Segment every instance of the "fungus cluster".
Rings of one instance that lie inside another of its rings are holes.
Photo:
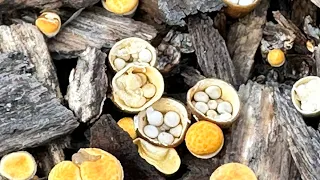
[[[147,42],[139,38],[127,38],[116,43],[112,48],[109,54],[109,60],[111,65],[114,69],[115,71],[119,71],[124,68],[127,64],[135,62],[144,63],[146,63],[152,66],[154,65],[156,57],[156,51],[154,47],[153,47]]]
[[[179,138],[181,136],[182,130],[182,126],[180,118],[180,116],[177,112],[171,111],[170,111],[163,113],[159,111],[155,110],[151,107],[148,107],[146,111],[146,115],[148,124],[143,128],[144,133],[150,138],[155,139],[157,139],[160,143],[165,145],[169,145],[173,143],[175,138]]]
[[[117,180],[123,180],[124,176],[123,169],[119,160],[111,154],[100,149],[96,148],[82,148],[76,153],[72,157],[72,161],[63,161],[54,166],[49,175],[47,180],[104,180],[108,179]]]
[[[120,98],[127,106],[135,108],[138,108],[142,106],[155,95],[157,90],[155,85],[149,82],[147,77],[145,74],[141,73],[128,72],[124,74],[122,74],[119,78],[115,79],[117,84],[120,89],[116,92]]]
[[[225,121],[229,120],[232,116],[233,107],[232,106],[228,101],[224,101],[221,97],[223,92],[222,93],[222,89],[218,86],[213,85],[208,87],[203,91],[199,91],[194,94],[193,99],[193,104],[196,109],[207,116],[213,119],[216,119],[221,121]]]
[[[280,49],[274,49],[270,51],[269,52],[267,58],[269,64],[273,67],[278,67],[282,66],[285,62],[285,56],[284,52]]]
[[[315,112],[320,110],[320,95],[319,91],[320,87],[320,78],[316,78],[318,79],[313,79],[303,84],[298,85],[295,89],[295,91],[297,95],[296,97],[299,102],[300,102],[300,106],[301,110],[311,112]]]

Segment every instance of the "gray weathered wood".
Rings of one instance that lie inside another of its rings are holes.
[[[101,113],[104,102],[106,98],[106,94],[108,89],[108,80],[106,72],[106,67],[105,62],[107,55],[99,50],[92,48],[88,47],[82,54],[81,52],[79,59],[78,59],[76,68],[71,71],[69,79],[69,84],[66,97],[65,97],[68,102],[70,109],[74,111],[77,117],[83,122],[93,121],[98,118]]]
[[[0,3],[0,11],[5,12],[9,10],[16,9],[22,9],[28,7],[35,8],[33,7],[44,9],[56,9],[63,6],[70,7],[78,9],[84,7],[88,7],[93,5],[99,2],[99,0],[13,0],[15,1],[9,0],[2,0]]]
[[[275,105],[275,115],[282,126],[284,131],[288,134],[284,137],[286,137],[289,144],[289,149],[303,180],[320,180],[320,132],[306,125],[301,115],[294,107],[291,101],[290,94],[290,89],[285,88],[280,90],[276,89],[274,93]]]
[[[41,145],[47,143],[51,140],[72,132],[78,125],[78,123],[72,112],[60,104],[59,100],[55,96],[55,94],[46,88],[32,75],[35,71],[34,67],[29,62],[28,58],[23,56],[21,53],[12,53],[8,54],[1,54],[0,57],[0,157],[6,153],[18,150]]]
[[[227,45],[237,73],[239,77],[240,84],[245,83],[249,79],[250,75],[254,62],[255,55],[258,48],[260,44],[262,37],[263,30],[263,26],[266,22],[267,10],[269,6],[269,0],[262,0],[260,4],[256,8],[256,9],[246,16],[242,18],[235,24],[231,25],[227,38]]]
[[[239,85],[238,84],[237,76],[235,72],[235,68],[231,59],[227,48],[224,40],[220,34],[219,34],[218,30],[213,27],[213,20],[209,17],[205,17],[205,20],[198,17],[191,17],[187,20],[189,20],[188,27],[191,37],[193,46],[194,46],[197,57],[197,61],[205,77],[213,77],[225,80],[226,82],[230,83],[235,86]]]
[[[309,15],[310,17],[311,15],[312,19],[316,20],[317,14],[317,6],[316,6],[309,0],[294,0],[296,1],[292,1],[292,7],[291,18],[290,18],[298,27],[302,27],[304,20],[305,17]]]
[[[235,161],[243,163],[251,167],[256,174],[259,180],[269,180],[273,179],[290,180],[297,179],[299,175],[289,151],[288,147],[287,136],[279,121],[279,117],[275,116],[276,107],[274,105],[274,101],[276,101],[273,94],[273,87],[261,85],[250,81],[245,85],[240,85],[239,94],[242,104],[240,117],[236,123],[231,128],[230,142],[227,143],[226,148],[226,155],[224,159],[224,163]]]
[[[320,0],[309,0],[316,5],[316,6],[320,8]]]
[[[116,42],[122,39],[129,37],[138,37],[147,40],[151,40],[158,34],[155,28],[142,22],[136,21],[130,18],[113,15],[102,8],[95,7],[93,8],[84,10],[82,13],[66,26],[62,29],[56,37],[51,39],[48,43],[49,50],[52,52],[55,52],[59,54],[65,54],[71,56],[77,56],[85,50],[87,46],[93,47],[99,49],[103,47],[111,48]],[[63,14],[69,14],[66,12],[60,12]]]
[[[186,67],[181,73],[181,75],[184,79],[185,84],[186,84],[191,87],[193,86],[199,81],[206,78],[207,77],[202,76],[199,71],[191,67]]]
[[[53,63],[44,38],[40,31],[35,26],[30,24],[26,23],[22,24],[7,26],[0,26],[0,53],[9,53],[15,51],[23,52],[28,58],[35,67],[36,72],[35,73],[37,79],[49,90],[55,93],[58,98],[62,100],[62,94],[61,94],[58,80],[54,65]]]
[[[185,1],[177,0],[142,0],[141,7],[143,9],[151,16],[160,21],[162,20],[163,21],[170,25],[178,25],[182,26],[186,24],[184,20],[188,15],[192,15],[197,13],[198,11],[203,12],[210,12],[217,11],[221,10],[224,5],[225,5],[222,0],[205,0],[207,1],[201,0],[183,0]]]
[[[319,45],[317,46],[316,46],[315,50],[314,54],[315,52],[315,62],[316,66],[317,76],[319,76],[320,78],[320,49]]]

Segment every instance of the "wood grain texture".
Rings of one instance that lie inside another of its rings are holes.
[[[250,75],[254,62],[255,55],[261,41],[263,32],[263,26],[266,22],[267,10],[269,6],[269,0],[262,0],[260,4],[251,13],[246,16],[242,18],[235,24],[231,25],[227,38],[227,45],[237,73],[239,76],[240,85],[244,83],[249,79]]]
[[[207,77],[205,77],[197,70],[191,67],[187,67],[181,72],[181,76],[182,76],[185,83],[186,84],[191,87],[193,86],[199,81],[206,78]]]
[[[250,81],[245,85],[240,85],[239,94],[242,104],[240,117],[232,127],[229,141],[226,146],[226,155],[224,161],[226,163],[235,161],[243,163],[251,167],[256,174],[259,180],[268,180],[273,179],[290,180],[297,179],[299,175],[289,151],[288,147],[287,136],[279,121],[279,117],[275,116],[276,107],[274,105],[275,98],[273,94],[273,87],[261,85]]]
[[[319,44],[315,49],[315,53],[314,51],[315,57],[316,71],[317,76],[319,76],[320,78],[320,49]]]
[[[109,113],[106,115],[102,115],[98,121],[94,124],[90,130],[91,132],[90,145],[91,147],[100,148],[112,154],[119,159],[123,167],[124,173],[124,179],[129,180],[135,180],[139,179],[148,180],[166,180],[153,166],[149,164],[143,159],[139,156],[137,146],[133,142],[131,138],[128,133],[118,126],[116,122]]]
[[[320,132],[316,130],[311,127],[307,126],[302,117],[294,107],[291,101],[289,88],[284,88],[282,89],[276,89],[274,93],[275,105],[275,113],[278,120],[281,124],[284,130],[287,134],[287,140],[289,144],[289,149],[303,180],[319,180],[320,178]]]
[[[77,117],[79,117],[82,122],[87,122],[96,120],[100,116],[104,102],[106,98],[106,94],[108,89],[108,78],[107,78],[105,61],[107,57],[107,55],[99,50],[92,48],[88,47],[80,56],[77,62],[77,66],[71,71],[69,79],[69,85],[67,91],[66,99],[68,102],[70,109],[74,111]]]
[[[311,16],[313,20],[316,20],[317,18],[317,6],[316,6],[309,0],[294,0],[296,1],[292,1],[292,5],[291,18],[290,18],[294,24],[301,28],[303,26],[304,18],[309,15],[310,16]]]
[[[63,98],[61,93],[57,76],[54,65],[51,58],[47,45],[43,36],[39,30],[34,26],[30,24],[24,23],[25,24],[20,24],[8,26],[0,26],[0,53],[9,53],[15,51],[23,52],[28,58],[35,67],[36,72],[35,73],[36,77],[49,91],[54,92],[59,99]]]
[[[194,47],[197,56],[197,60],[201,70],[204,76],[209,78],[212,77],[221,79],[235,86],[239,85],[238,84],[237,76],[235,72],[235,68],[231,59],[226,45],[224,40],[220,34],[219,34],[218,30],[213,27],[213,20],[209,17],[204,17],[204,19],[197,17],[190,17],[188,20],[188,27],[191,37],[192,43]]]
[[[320,8],[320,0],[309,0],[316,5],[316,6]]]
[[[99,49],[103,47],[111,48],[116,42],[122,39],[130,37],[136,37],[141,38],[147,40],[151,40],[158,34],[155,28],[151,26],[141,22],[135,21],[133,19],[114,15],[99,7],[95,7],[84,11],[76,18],[71,22],[63,29],[59,33],[55,38],[51,39],[48,43],[49,50],[58,54],[75,55],[77,56],[85,50],[87,46],[93,47]],[[68,12],[61,12],[64,13]]]
[[[63,6],[68,7],[79,9],[82,7],[88,7],[93,5],[99,2],[99,0],[13,0],[15,1],[9,0],[3,0],[1,1],[0,2],[0,11],[4,11],[3,12],[14,9],[22,9],[27,7],[45,9],[56,9]]]
[[[189,15],[191,15],[195,14],[199,11],[204,13],[209,12],[217,11],[221,10],[224,5],[225,5],[222,0],[205,0],[207,1],[201,0],[158,0],[142,0],[142,9],[149,13],[148,14],[161,21],[163,21],[169,25],[177,25],[182,26],[186,25],[186,23],[184,19],[185,18]]]
[[[1,54],[0,57],[0,156],[10,152],[26,148],[42,145],[49,142],[49,141],[71,132],[78,126],[78,123],[72,112],[60,104],[59,100],[55,96],[55,94],[49,91],[31,74],[35,72],[34,68],[29,62],[27,57],[20,53],[13,53],[8,54]]]

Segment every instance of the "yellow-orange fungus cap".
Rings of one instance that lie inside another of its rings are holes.
[[[237,163],[227,163],[217,168],[212,174],[210,178],[210,180],[257,180],[257,178],[254,172],[247,166],[243,164]]]
[[[121,119],[116,123],[121,127],[121,128],[129,134],[132,139],[138,138],[137,137],[137,136],[134,126],[134,122],[132,118],[130,117],[126,117]]]
[[[186,134],[185,140],[187,148],[193,153],[199,155],[207,155],[215,152],[219,150],[224,142],[224,138],[222,130],[216,124],[206,121],[199,121],[191,125]]]
[[[72,162],[70,161],[62,161],[53,167],[53,168],[50,172],[49,177],[48,175],[48,180],[81,180],[80,171],[79,167]]]
[[[37,168],[36,163],[32,155],[27,152],[23,151],[19,151],[21,152],[17,152],[11,153],[5,156],[1,159],[0,168],[1,175],[9,179],[19,180],[23,180],[31,178],[35,175],[36,171]]]
[[[121,165],[118,159],[111,154],[100,149],[94,148],[85,148],[87,149],[83,149],[83,150],[92,155],[97,155],[95,156],[101,155],[101,159],[94,161],[87,161],[83,162],[80,166],[80,169],[82,180],[122,180],[123,178],[123,170]]]
[[[59,31],[59,21],[57,19],[51,20],[45,19],[47,18],[41,18],[41,17],[36,20],[36,26],[44,33],[53,33],[57,31],[58,29]]]
[[[285,60],[285,56],[284,52],[280,49],[274,49],[270,51],[269,52],[267,58],[269,63],[271,66],[278,67],[284,64]]]
[[[139,1],[140,0],[104,0],[105,4],[105,5],[108,9],[110,11],[117,14],[122,14],[127,13],[131,11],[138,5]]]

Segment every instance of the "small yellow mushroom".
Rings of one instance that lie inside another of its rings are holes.
[[[224,179],[237,180],[257,180],[257,178],[254,172],[247,166],[243,164],[237,163],[228,163],[219,167],[214,171],[210,177],[210,180],[219,180]]]
[[[313,43],[311,41],[307,41],[306,43],[306,47],[309,51],[313,53],[315,48],[314,47]]]
[[[35,22],[35,24],[41,32],[45,35],[50,38],[56,35],[60,31],[61,25],[61,20],[58,14],[57,14],[53,12],[44,12],[39,16]]]
[[[115,13],[115,14],[124,15],[130,14],[137,8],[139,1],[140,0],[102,0],[103,7],[109,11]]]
[[[35,161],[35,160],[31,154],[25,151],[17,151],[19,152],[14,152],[4,156],[1,160],[0,165],[0,174],[6,178],[10,180],[27,180],[33,178],[37,170],[37,165]]]
[[[274,49],[270,51],[269,52],[267,58],[269,64],[274,67],[278,67],[282,66],[285,62],[285,56],[284,52],[280,49]]]
[[[121,119],[117,122],[117,123],[121,128],[129,134],[132,139],[138,138],[137,137],[137,135],[135,130],[134,123],[133,119],[130,117],[126,117]]]
[[[72,162],[70,161],[62,161],[54,166],[51,170],[48,177],[48,180],[82,180],[80,174],[80,170],[78,166]]]

